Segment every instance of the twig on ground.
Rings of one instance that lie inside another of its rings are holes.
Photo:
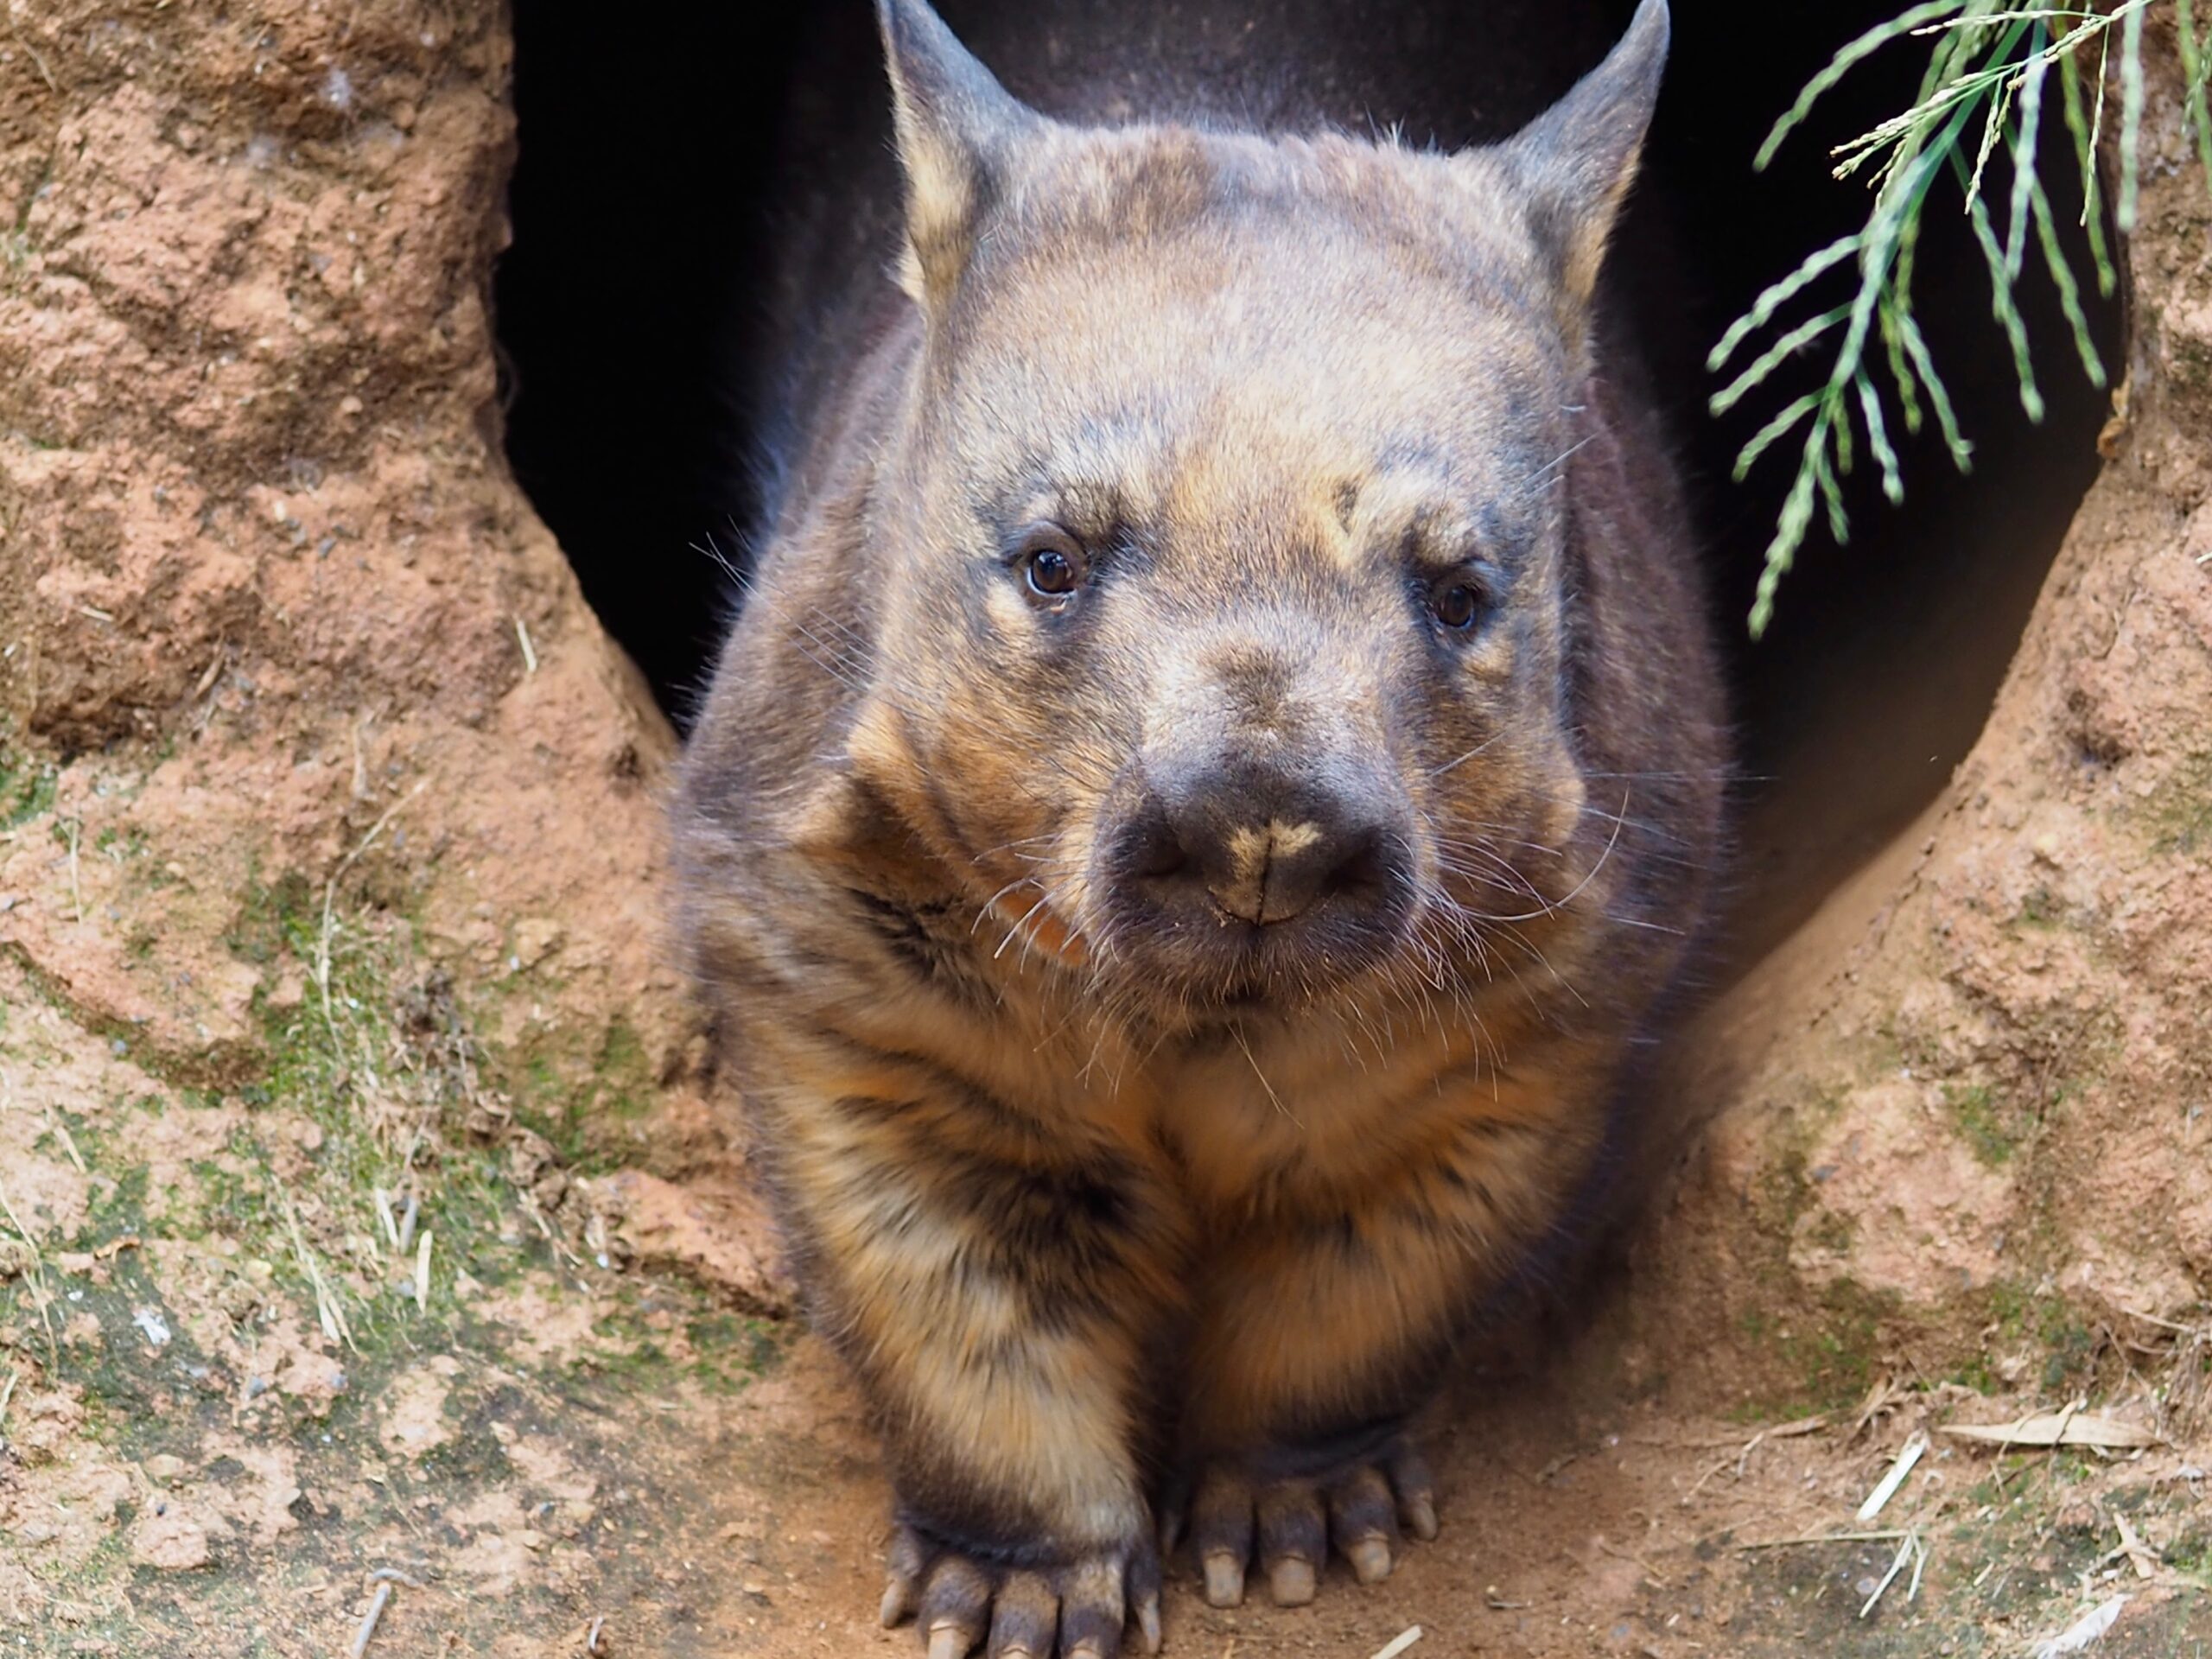
[[[1739,1541],[1734,1547],[1740,1551],[1854,1542],[1893,1541],[1910,1536],[1906,1530],[1887,1529],[1798,1535],[1773,1539]]]
[[[195,684],[191,699],[196,701],[206,695],[215,683],[226,661],[227,652],[227,640],[219,643],[217,650]]]
[[[1423,1637],[1424,1631],[1420,1625],[1413,1625],[1405,1630],[1382,1648],[1373,1656],[1371,1659],[1395,1659]]]
[[[2086,1398],[2077,1397],[2065,1407],[2059,1415],[2059,1420],[2054,1431],[2048,1465],[2054,1469],[2056,1465],[2056,1453],[2059,1446],[2064,1443],[2067,1432],[2075,1417],[2087,1407]]]
[[[378,1623],[393,1593],[392,1582],[386,1580],[377,1585],[370,1606],[354,1636],[349,1649],[350,1659],[361,1659],[374,1635]]]
[[[352,730],[352,742],[353,762],[351,786],[353,799],[367,803],[375,798],[370,779],[365,734],[377,715],[373,713],[364,713],[354,721]]]
[[[73,817],[63,821],[67,849],[67,871],[75,921],[81,925],[85,919],[85,911],[79,880],[79,848],[82,824],[80,819]]]
[[[1548,1485],[1553,1478],[1585,1455],[1579,1450],[1571,1450],[1560,1453],[1548,1460],[1533,1477],[1522,1477],[1532,1485],[1541,1487]]]
[[[2127,1317],[2170,1332],[2183,1334],[2191,1334],[2201,1327],[2164,1319],[2122,1306],[2120,1311]],[[2212,552],[2199,556],[2198,563],[2212,562]]]
[[[50,92],[60,95],[60,87],[45,59],[16,25],[11,10],[7,15],[10,35],[21,46],[32,62]]]
[[[1726,1447],[1740,1448],[1744,1442],[1740,1433],[1688,1440],[1649,1437],[1629,1437],[1630,1443],[1673,1450],[1698,1450]],[[1793,1438],[1817,1432],[1829,1425],[1827,1414],[1817,1414],[1760,1430],[1752,1438],[1754,1441]]]
[[[1599,1547],[1605,1554],[1637,1566],[1656,1586],[1662,1588],[1667,1587],[1669,1580],[1642,1557],[1630,1551],[1622,1548],[1600,1536],[1596,1541]]]

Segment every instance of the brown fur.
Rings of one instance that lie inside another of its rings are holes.
[[[1657,60],[1604,70],[1516,145],[1446,157],[1332,137],[1280,141],[1168,127],[1075,130],[1013,105],[912,0],[886,8],[909,192],[908,304],[880,339],[859,346],[801,461],[690,752],[677,823],[696,957],[820,1318],[874,1401],[908,1517],[980,1560],[1138,1560],[1160,1470],[1263,1466],[1381,1433],[1421,1401],[1474,1310],[1547,1244],[1599,1155],[1621,1071],[1701,918],[1724,762],[1715,683],[1675,488],[1644,421],[1612,388],[1590,307],[1606,227],[1631,171]],[[1152,754],[1264,749],[1364,767],[1410,824],[1403,922],[1353,935],[1270,928],[1250,947],[1131,919],[1105,850]],[[1100,574],[1066,620],[1033,602],[1003,554],[1010,536],[1046,519],[1094,550]],[[1494,613],[1471,641],[1440,641],[1409,594],[1471,556],[1495,593]]]

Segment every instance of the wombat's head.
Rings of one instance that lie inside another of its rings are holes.
[[[1484,922],[1523,921],[1556,900],[1586,865],[1583,785],[1566,726],[1570,567],[1562,477],[1580,435],[1592,296],[1606,233],[1635,168],[1669,35],[1664,0],[1647,0],[1614,53],[1547,114],[1505,144],[1451,156],[1332,137],[1279,141],[1167,127],[1081,130],[1048,120],[1010,98],[919,0],[880,0],[907,189],[906,287],[924,315],[918,364],[867,509],[881,637],[877,679],[852,741],[855,763],[912,803],[1014,946],[1084,953],[1123,992],[1166,1010],[1300,999],[1360,974],[1456,975],[1479,956]]]

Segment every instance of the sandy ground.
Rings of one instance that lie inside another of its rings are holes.
[[[346,1651],[375,1610],[367,1653],[789,1654],[917,1651],[913,1635],[874,1627],[887,1495],[855,1397],[821,1345],[791,1320],[752,1312],[776,1294],[743,1211],[634,1172],[564,1170],[534,1133],[469,1115],[481,1093],[451,1039],[421,1023],[324,1022],[312,991],[277,1029],[289,1086],[277,1095],[176,1087],[137,1065],[126,1039],[90,1037],[0,960],[0,1188],[9,1220],[0,1233],[0,1653],[310,1655]],[[1817,1412],[1753,1393],[1720,1416],[1687,1412],[1657,1378],[1629,1386],[1618,1316],[1604,1310],[1562,1349],[1485,1371],[1476,1354],[1431,1428],[1446,1529],[1374,1590],[1335,1572],[1313,1608],[1208,1610],[1179,1563],[1165,1610],[1170,1653],[1372,1655],[1413,1626],[1430,1654],[2014,1654],[2119,1596],[2128,1598],[2100,1652],[2187,1655],[2211,1631],[2212,1516],[2201,1500],[2212,1447],[2186,1437],[2170,1350],[2155,1348],[2072,1432],[2116,1446],[1999,1451],[1941,1432],[2068,1403],[2041,1376],[2014,1389],[1888,1376]],[[1935,1429],[1928,1448],[1876,1516],[1854,1518],[1903,1448]],[[341,996],[365,1001],[369,941],[339,926]]]

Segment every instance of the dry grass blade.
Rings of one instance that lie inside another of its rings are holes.
[[[46,1109],[46,1120],[49,1132],[53,1134],[74,1166],[79,1173],[89,1173],[89,1168],[67,1124],[49,1101]]]
[[[385,1241],[396,1249],[400,1249],[397,1225],[388,1192],[381,1185],[372,1188],[372,1203]]]
[[[1861,1524],[1872,1521],[1888,1503],[1929,1448],[1929,1441],[1925,1433],[1916,1431],[1906,1441],[1886,1473],[1860,1506],[1853,1518]]]
[[[582,1269],[585,1262],[550,1224],[528,1191],[518,1189],[516,1195],[518,1205],[562,1261],[571,1268]]]
[[[6,1193],[4,1186],[0,1186],[0,1214],[3,1212],[29,1252],[29,1276],[47,1345],[50,1369],[58,1368],[58,1345],[51,1315],[52,1295],[46,1278],[44,1259],[36,1239],[21,1218]]]
[[[326,1337],[334,1343],[342,1343],[347,1349],[358,1351],[342,1308],[324,1278],[316,1256],[308,1245],[298,1219],[296,1210],[288,1192],[279,1181],[276,1189],[300,1266],[311,1286],[315,1297],[319,1323]]]
[[[80,1174],[90,1174],[89,1167],[67,1124],[49,1099],[44,1105],[44,1121],[48,1133],[52,1135]],[[10,1077],[4,1070],[0,1070],[0,1114],[13,1109],[15,1104]]]
[[[1885,1376],[1869,1390],[1854,1418],[1849,1440],[1854,1442],[1869,1429],[1878,1420],[1890,1412],[1904,1398],[1904,1391],[1897,1387],[1892,1377]]]
[[[1420,1625],[1413,1625],[1402,1632],[1373,1655],[1371,1659],[1395,1659],[1423,1637],[1424,1631]]]
[[[405,796],[388,807],[354,847],[340,861],[326,884],[316,953],[313,969],[326,1025],[335,1045],[338,1039],[330,994],[331,954],[334,928],[334,910],[336,887],[402,810],[429,787],[425,779]]]
[[[2212,1321],[2184,1323],[2130,1309],[2122,1309],[2128,1320],[2148,1330],[2122,1334],[2120,1340],[2132,1351],[2163,1361],[2167,1373],[2164,1386],[2158,1391],[2156,1425],[2162,1439],[2171,1443],[2188,1443],[2203,1422],[2208,1405],[2212,1403]],[[2211,555],[2198,559],[2200,565],[2212,561]]]
[[[2112,1512],[2112,1518],[2121,1541],[2120,1553],[2126,1556],[2139,1579],[2147,1581],[2156,1578],[2159,1568],[2163,1564],[2157,1552],[2150,1548],[2141,1537],[2125,1512],[2116,1510]]]
[[[1825,1413],[1812,1414],[1763,1430],[1760,1437],[1767,1440],[1796,1438],[1821,1431],[1828,1426],[1828,1417]]]
[[[1909,1560],[1914,1560],[1924,1552],[1918,1533],[1907,1533],[1903,1540],[1888,1569],[1862,1605],[1857,1616],[1862,1619],[1868,1618]],[[1918,1573],[1916,1570],[1915,1585],[1916,1589]]]
[[[1731,1446],[1735,1449],[1704,1471],[1680,1501],[1686,1507],[1693,1503],[1708,1482],[1733,1465],[1735,1480],[1739,1484],[1745,1477],[1751,1455],[1768,1441],[1794,1438],[1815,1433],[1827,1427],[1826,1414],[1818,1414],[1759,1431],[1743,1442],[1729,1439],[1688,1443],[1701,1447]]]
[[[2069,1410],[2033,1414],[2005,1425],[1943,1425],[1937,1432],[1977,1443],[2002,1447],[2016,1446],[2050,1447],[2069,1446],[2116,1450],[2141,1448],[2160,1444],[2160,1437],[2151,1429],[2099,1414]]]

